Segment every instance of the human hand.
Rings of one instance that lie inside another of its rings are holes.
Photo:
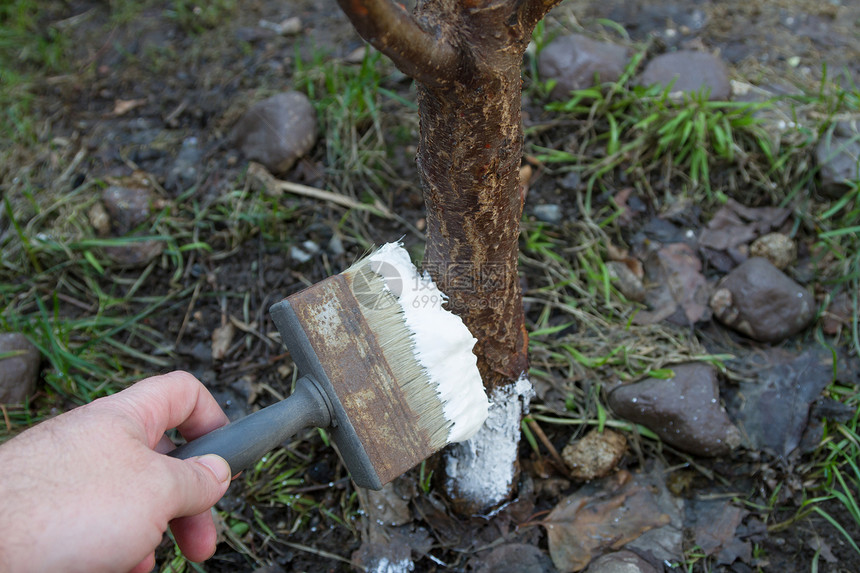
[[[232,476],[227,462],[214,454],[181,461],[163,454],[174,447],[163,432],[174,427],[189,441],[228,423],[228,419],[206,388],[193,376],[183,371],[145,379],[125,390],[70,411],[35,426],[0,446],[0,572],[52,571],[151,571],[155,564],[154,552],[169,524],[182,553],[192,561],[204,561],[215,552],[216,533],[210,509],[226,492]]]

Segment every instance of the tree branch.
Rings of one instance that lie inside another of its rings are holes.
[[[561,0],[524,0],[520,6],[519,15],[519,20],[524,29],[531,31],[544,17],[551,9],[561,2]]]
[[[403,7],[391,0],[337,0],[340,6],[362,38],[391,59],[402,72],[420,82],[431,85],[437,84],[457,70],[459,55],[454,47],[423,29]]]

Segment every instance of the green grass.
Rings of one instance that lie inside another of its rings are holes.
[[[823,508],[821,502],[834,501],[841,507],[853,523],[855,528],[860,527],[860,451],[860,435],[858,435],[858,421],[860,410],[848,424],[830,424],[830,435],[825,435],[820,450],[825,455],[819,465],[820,479],[813,489],[813,497],[805,501],[799,511],[804,512],[811,510],[828,522],[845,540],[856,553],[860,555],[860,548],[850,532],[846,531],[845,524]]]
[[[186,31],[193,33],[200,33],[228,22],[231,16],[235,15],[239,7],[239,2],[235,0],[208,0],[204,1],[186,0],[172,0],[165,13],[168,18],[173,20]]]
[[[850,182],[847,190],[839,197],[827,200],[811,201],[800,185],[812,186],[802,176],[788,199],[799,201],[806,216],[802,223],[815,232],[816,240],[813,248],[817,255],[814,260],[822,272],[822,283],[832,288],[849,293],[850,304],[852,311],[846,338],[856,354],[860,354],[860,328],[857,323],[860,312],[860,302],[857,294],[860,290],[860,178]],[[832,137],[837,122],[860,116],[860,88],[853,85],[846,87],[836,86],[822,87],[817,94],[796,99],[798,104],[805,107],[810,115],[821,118],[812,133],[803,133],[808,138],[815,136],[814,140]],[[852,141],[856,144],[860,139],[859,133]],[[832,343],[839,344],[841,337]]]
[[[710,354],[690,331],[680,331],[663,324],[635,325],[630,322],[641,305],[628,301],[615,287],[606,268],[611,227],[595,222],[591,216],[613,217],[612,210],[601,208],[590,212],[582,208],[581,219],[556,226],[524,219],[522,224],[520,264],[530,278],[529,289],[524,292],[525,303],[531,307],[528,316],[530,363],[530,377],[567,394],[565,411],[563,415],[556,409],[533,404],[533,418],[539,422],[559,426],[598,427],[608,426],[656,441],[658,436],[646,428],[620,420],[608,419],[603,384],[606,380],[634,380],[647,376],[666,376],[666,365],[689,361],[707,361],[722,369],[722,362],[730,356]]]
[[[845,424],[832,422],[827,424],[828,431],[813,456],[817,460],[813,471],[803,476],[805,484],[801,500],[791,516],[783,521],[771,524],[768,529],[774,532],[785,531],[801,522],[807,522],[810,517],[815,516],[832,528],[836,534],[842,537],[846,545],[860,556],[860,549],[849,527],[855,530],[860,526],[860,467],[857,460],[860,455],[860,436],[857,431],[859,409],[853,419]],[[782,482],[781,481],[771,494],[768,506],[753,509],[776,515]],[[848,402],[855,406],[858,402],[856,395]],[[834,508],[841,508],[838,514]]]
[[[860,190],[826,202],[817,196],[811,149],[841,116],[860,112],[857,88],[830,89],[804,96],[752,104],[708,101],[702,93],[675,100],[667,89],[643,89],[629,86],[643,55],[639,54],[620,82],[577,92],[564,102],[549,104],[527,135],[527,144],[549,178],[574,169],[582,175],[586,192],[576,194],[577,219],[553,226],[523,218],[520,265],[529,282],[525,290],[530,334],[531,377],[561,390],[564,411],[534,403],[531,416],[535,422],[570,432],[592,427],[624,430],[646,448],[659,448],[657,437],[646,428],[615,419],[605,405],[605,381],[667,376],[671,364],[693,360],[722,365],[728,356],[710,354],[691,329],[634,324],[633,318],[642,305],[627,300],[616,286],[607,267],[610,246],[624,247],[618,208],[605,198],[624,185],[659,207],[685,198],[697,202],[709,214],[727,197],[752,197],[755,203],[796,205],[798,224],[792,232],[816,250],[816,282],[854,292],[853,321],[833,344],[848,342],[860,353],[856,294],[860,278]],[[40,392],[26,404],[5,408],[11,430],[0,424],[0,441],[56,411],[114,392],[140,377],[175,364],[177,334],[151,326],[156,318],[189,315],[197,303],[240,303],[246,324],[254,321],[253,292],[222,292],[209,286],[207,272],[248,253],[285,253],[309,224],[323,218],[317,205],[286,196],[269,196],[242,179],[215,197],[201,199],[191,188],[175,199],[155,188],[161,201],[133,237],[100,237],[93,231],[88,214],[105,182],[97,180],[71,191],[65,181],[33,171],[4,184],[0,220],[0,327],[25,333],[45,357]],[[323,165],[325,186],[365,202],[390,204],[396,177],[389,163],[392,148],[416,143],[415,105],[393,69],[376,51],[368,49],[359,63],[349,64],[315,52],[310,59],[294,58],[294,86],[309,95],[319,116],[322,138],[314,160]],[[219,512],[227,542],[249,558],[268,545],[307,551],[290,537],[313,527],[338,527],[353,532],[359,509],[353,489],[306,482],[311,463],[327,446],[324,436],[310,433],[275,451],[246,472],[239,484],[242,507]],[[0,7],[0,41],[4,134],[38,144],[28,101],[33,75],[63,71],[62,37],[38,28],[40,13],[35,1],[14,0]],[[819,450],[803,515],[818,514],[842,534],[849,526],[825,511],[821,503],[839,503],[851,520],[858,521],[857,419],[846,425],[832,425]],[[199,32],[227,20],[236,8],[230,0],[208,4],[177,0],[168,4],[171,15],[186,31]],[[163,252],[143,268],[121,270],[109,258],[108,249],[143,240],[161,242]],[[779,134],[766,131],[759,117],[788,105],[798,117],[813,117]],[[370,243],[364,214],[345,213],[334,225],[358,247]],[[138,8],[127,1],[110,3],[116,22],[132,22]],[[435,476],[424,464],[417,471],[419,491],[430,495]],[[200,570],[175,553],[164,570]],[[544,98],[552,86],[538,83],[532,66],[531,97]],[[692,570],[709,560],[692,548],[685,566]],[[60,152],[49,148],[61,174],[72,162]],[[538,53],[552,33],[541,26],[534,35]],[[293,282],[309,281],[310,270],[289,268]],[[761,511],[769,514],[778,510],[778,489]],[[325,259],[313,273],[337,271]],[[851,393],[833,395],[856,406]]]
[[[72,190],[34,189],[25,182],[3,195],[0,226],[8,230],[0,236],[3,264],[0,268],[0,328],[22,333],[37,347],[46,361],[44,396],[30,404],[9,410],[12,432],[34,422],[58,404],[79,404],[116,391],[146,374],[172,366],[177,332],[165,333],[149,325],[152,318],[185,314],[206,276],[188,280],[189,266],[200,259],[221,259],[255,237],[284,251],[291,245],[296,209],[250,188],[231,191],[204,205],[194,200],[165,201],[131,237],[98,237],[89,222],[88,212],[100,197],[98,181]],[[132,245],[141,241],[159,242],[162,253],[140,269],[120,269],[111,259],[108,249]],[[247,294],[230,293],[222,296],[247,298]]]
[[[860,112],[860,88],[835,86],[823,81],[818,92],[797,96],[776,96],[753,102],[708,101],[706,93],[673,96],[671,86],[646,88],[634,85],[632,80],[644,57],[642,50],[634,56],[621,78],[616,82],[571,92],[569,100],[545,103],[547,126],[537,122],[526,135],[533,156],[551,173],[580,172],[586,192],[577,200],[589,228],[589,239],[607,243],[615,240],[619,230],[613,218],[619,214],[604,200],[595,200],[622,187],[633,187],[641,198],[661,204],[687,199],[701,206],[705,213],[715,210],[730,196],[748,205],[772,204],[794,207],[798,223],[790,233],[811,238],[820,281],[855,294],[860,286],[860,179],[841,197],[826,201],[816,192],[818,168],[813,157],[816,142],[832,133],[836,122],[857,117]],[[578,252],[581,271],[576,278],[589,294],[604,299],[604,312],[610,309],[609,299],[616,296],[601,263],[601,253]],[[538,228],[525,235],[524,252],[557,259],[558,255],[552,240]],[[860,351],[860,329],[858,325],[858,302],[853,295],[853,321],[846,336],[856,351]],[[560,135],[550,126],[559,122],[566,126]],[[554,284],[567,284],[559,271]],[[546,86],[535,94],[549,93],[551,86]],[[545,40],[535,41],[539,49]]]
[[[547,103],[546,109],[562,118],[581,118],[583,125],[574,151],[535,145],[534,150],[539,160],[553,165],[573,165],[582,170],[590,194],[596,185],[603,190],[603,177],[620,171],[637,179],[643,179],[671,170],[673,176],[681,181],[685,191],[691,195],[703,194],[710,198],[715,192],[711,172],[718,166],[731,166],[741,169],[749,162],[762,163],[767,172],[774,159],[771,141],[756,114],[770,103],[710,101],[706,92],[672,96],[672,86],[639,87],[629,84],[643,56],[641,51],[632,61],[620,79],[612,84],[574,91],[567,101]]]
[[[813,225],[817,235],[816,249],[819,254],[818,262],[827,270],[824,279],[825,284],[835,285],[849,293],[851,306],[853,311],[848,337],[856,353],[860,354],[860,329],[857,324],[860,313],[860,302],[857,294],[860,290],[860,178],[850,182],[850,188],[840,197],[817,204],[806,203],[803,207],[810,207],[811,216],[808,224]],[[860,117],[860,86],[823,86],[814,97],[799,98],[798,105],[804,105],[822,119],[815,133],[816,137],[824,139],[832,136],[837,122]],[[852,143],[860,142],[860,135],[855,135]],[[826,79],[827,71],[825,67],[823,74]],[[792,196],[799,196],[798,191]]]
[[[567,395],[565,412],[538,404],[533,407],[531,417],[548,427],[619,427],[647,449],[657,436],[607,416],[602,381],[667,375],[666,365],[691,360],[710,362],[725,372],[726,355],[709,355],[693,333],[656,325],[640,326],[631,321],[639,306],[618,293],[607,272],[608,245],[624,248],[624,238],[611,197],[619,188],[628,187],[658,207],[686,200],[702,207],[703,221],[730,196],[748,205],[794,206],[796,224],[790,234],[811,246],[816,275],[813,281],[834,294],[848,291],[852,302],[851,323],[834,338],[812,332],[813,337],[832,347],[849,345],[860,355],[857,294],[860,290],[860,181],[839,198],[827,199],[818,194],[818,169],[813,158],[816,143],[833,130],[836,121],[858,117],[860,93],[855,86],[845,88],[830,86],[804,96],[772,97],[756,103],[710,102],[703,93],[670,98],[671,88],[638,88],[630,84],[639,63],[639,53],[619,82],[573,92],[567,101],[547,103],[542,121],[534,123],[527,132],[527,145],[546,173],[559,175],[572,170],[582,175],[583,191],[576,194],[578,218],[553,226],[524,219],[521,237],[521,264],[530,278],[525,300],[530,307],[530,376]],[[858,548],[850,533],[860,522],[860,473],[857,460],[860,446],[855,419],[851,424],[834,424],[812,458],[820,460],[816,469],[804,464],[796,470],[808,486],[805,500],[794,509],[785,485],[772,492],[767,504],[751,509],[770,520],[789,510],[794,516],[776,527],[793,526],[810,516],[818,516],[854,549]],[[707,571],[713,560],[691,547],[682,566],[689,571]],[[553,87],[533,79],[532,97],[546,97]],[[856,397],[844,392],[832,395],[857,409]],[[783,130],[773,129],[778,119],[783,119]]]
[[[4,67],[38,69],[42,71],[55,72],[64,68],[66,64],[64,56],[67,47],[66,40],[56,27],[42,25],[41,12],[46,8],[33,0],[9,0],[0,5],[0,54],[4,63]]]
[[[380,199],[386,204],[390,198],[381,196],[374,189],[384,189],[395,175],[387,161],[393,145],[402,144],[402,140],[412,140],[413,130],[405,129],[414,119],[398,124],[394,120],[395,115],[405,110],[414,115],[415,104],[387,87],[393,67],[377,51],[367,46],[360,63],[352,64],[330,58],[315,49],[310,61],[304,61],[296,51],[294,81],[297,88],[307,94],[317,111],[325,152],[324,164],[332,187],[370,204]],[[386,139],[387,130],[399,135],[392,142]]]
[[[67,39],[57,27],[44,25],[41,18],[42,11],[46,8],[33,0],[8,0],[0,4],[0,108],[0,136],[9,143],[34,143],[37,131],[30,117],[32,102],[31,84],[35,74],[45,75],[58,73],[66,69],[68,63],[65,56],[68,46]]]
[[[860,180],[854,189],[846,194],[823,212],[817,214],[814,218],[818,232],[815,247],[820,254],[819,260],[828,271],[824,283],[834,285],[848,293],[850,305],[852,310],[847,338],[856,353],[860,355],[860,328],[858,328],[858,315],[860,315],[860,302],[857,297],[860,290]]]

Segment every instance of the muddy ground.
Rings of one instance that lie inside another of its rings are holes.
[[[122,179],[145,175],[157,181],[167,199],[208,204],[246,183],[247,163],[229,143],[229,132],[239,116],[255,101],[291,87],[298,60],[312,62],[316,53],[332,59],[347,58],[363,45],[333,0],[243,1],[210,28],[181,26],[165,2],[146,2],[128,23],[116,24],[105,1],[52,2],[43,17],[72,36],[71,72],[38,81],[33,113],[39,120],[42,148],[14,153],[0,171],[9,190],[21,176],[44,188],[63,175],[71,189],[93,180]],[[407,105],[391,111],[390,141],[407,140],[391,153],[389,181],[396,184],[377,192],[401,220],[358,218],[342,246],[301,264],[273,237],[251,232],[239,243],[229,228],[203,229],[219,257],[196,256],[178,277],[157,268],[147,281],[152,295],[169,291],[175,282],[204,285],[192,308],[181,306],[146,319],[153,329],[171,334],[170,368],[188,369],[208,384],[233,418],[288,393],[292,374],[283,352],[265,336],[248,336],[220,361],[211,357],[211,334],[231,314],[263,333],[272,328],[265,311],[274,301],[342,269],[370,243],[383,243],[403,237],[408,246],[420,245],[422,206],[413,158],[417,124]],[[616,21],[629,33],[629,42],[654,41],[654,51],[683,47],[717,52],[731,67],[734,77],[788,91],[820,81],[826,63],[828,76],[860,81],[860,6],[848,0],[815,3],[801,0],[573,1],[566,2],[549,17],[549,25],[604,36],[612,31],[601,19]],[[295,493],[311,496],[321,507],[348,509],[355,522],[340,526],[318,511],[291,534],[296,513],[276,503],[253,503],[266,495],[253,485],[236,485],[218,508],[246,518],[252,531],[231,528],[206,571],[246,571],[269,564],[273,571],[349,571],[348,562],[360,546],[360,510],[342,466],[314,433],[290,447],[307,469]],[[492,519],[452,517],[440,497],[413,494],[414,538],[417,571],[553,571],[549,558],[492,553],[501,544],[522,543],[547,553],[547,538],[541,526],[525,526],[577,487],[549,480],[558,476],[524,444],[522,496]],[[758,554],[714,569],[730,571],[807,571],[824,545],[834,560],[820,559],[819,571],[860,571],[860,558],[825,520],[811,516],[770,534],[751,512],[745,522],[744,541],[754,539]],[[741,458],[699,462],[725,478],[714,483],[691,469],[687,458],[660,451],[659,463],[686,468],[671,491],[688,499],[717,499],[729,492],[740,492],[756,503],[766,503],[772,494],[763,477],[784,476],[802,463]],[[309,241],[326,246],[341,226],[342,208],[294,196],[282,199],[297,223],[283,242],[292,246]],[[323,188],[346,180],[328,170],[325,142],[319,142],[312,152],[282,178]],[[575,215],[576,201],[557,195],[558,183],[549,171],[534,185],[529,202],[560,202],[568,219]],[[296,35],[277,35],[259,26],[260,21],[279,22],[298,16],[302,26]],[[410,83],[393,71],[384,80],[384,87],[414,101]],[[859,540],[860,531],[837,503],[826,507]],[[194,147],[190,166],[176,163],[183,145]],[[569,433],[549,428],[550,436],[561,448]],[[278,540],[266,539],[259,522],[280,533]],[[633,470],[652,448],[624,462]],[[541,282],[539,272],[526,269],[525,281]],[[116,271],[120,278],[133,279],[134,270]],[[168,563],[172,550],[166,543],[161,562]],[[368,180],[356,176],[350,185],[358,187]],[[120,102],[136,102],[127,111]]]

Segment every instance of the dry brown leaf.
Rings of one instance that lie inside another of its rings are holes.
[[[729,198],[725,206],[716,212],[705,228],[700,231],[699,244],[719,251],[736,248],[750,242],[754,239],[778,228],[785,222],[791,212],[789,208],[766,207],[748,208]]]
[[[717,562],[723,564],[730,564],[739,559],[744,562],[749,562],[751,557],[751,547],[749,542],[736,537],[737,530],[744,518],[749,513],[725,500],[698,502],[696,506],[696,514],[695,541],[707,556],[717,555]]]
[[[654,324],[672,316],[680,308],[683,312],[683,317],[690,324],[710,319],[710,311],[708,301],[710,294],[708,284],[701,272],[702,264],[691,247],[683,243],[670,243],[646,260],[645,271],[650,287],[645,298],[651,310],[639,312],[634,319],[635,324]]]
[[[542,523],[547,530],[550,553],[554,564],[560,572],[573,572],[583,570],[591,560],[610,550],[616,550],[651,529],[669,523],[670,517],[660,511],[651,489],[641,484],[626,471],[621,471],[617,477],[606,481],[609,491],[586,493],[578,492],[559,503]]]
[[[606,244],[607,256],[609,260],[622,262],[629,257],[629,250],[625,248],[615,246],[610,240]]]
[[[635,216],[635,212],[628,206],[628,201],[634,190],[633,188],[626,188],[617,192],[612,198],[613,201],[620,212],[618,219],[619,223],[623,226],[630,224],[633,220]]]
[[[381,524],[392,526],[403,525],[412,521],[412,516],[409,504],[410,496],[404,496],[395,486],[393,482],[384,486],[382,490],[377,491],[369,490],[367,494],[368,504],[364,509],[369,518]]]
[[[232,322],[227,322],[227,323],[215,329],[212,333],[212,358],[215,360],[220,360],[224,357],[232,342],[236,329]]]
[[[644,268],[641,262],[638,258],[631,256],[628,249],[615,246],[612,242],[606,243],[607,257],[610,261],[618,262],[624,264],[633,274],[637,278],[641,280],[644,276]]]
[[[142,97],[141,99],[123,100],[115,100],[113,115],[120,116],[146,104],[148,99]]]
[[[852,301],[847,292],[842,292],[834,297],[830,304],[821,316],[821,321],[822,329],[826,334],[833,335],[839,334],[843,328],[851,324],[853,313],[853,306]]]
[[[425,522],[438,542],[443,547],[459,547],[464,539],[469,539],[469,532],[466,524],[455,518],[439,497],[432,495],[416,496],[413,500],[413,506],[418,517]]]

